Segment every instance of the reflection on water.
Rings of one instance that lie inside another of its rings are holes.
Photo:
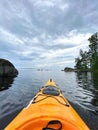
[[[89,105],[90,103],[94,106],[98,106],[98,74],[96,74],[88,72],[78,72],[77,74],[76,72],[77,78],[78,86],[84,89],[84,94],[86,91],[86,94],[84,95],[88,95],[87,99],[86,97],[85,100],[83,101],[86,106],[88,102]]]
[[[92,73],[92,78],[93,84],[96,90],[97,89],[98,91],[98,73]],[[98,93],[97,92],[97,94],[98,94]]]
[[[92,99],[92,104],[96,106],[98,106],[98,73],[92,73],[92,80],[94,88],[93,92],[95,96],[93,100]]]
[[[10,77],[0,76],[0,91],[7,89],[10,87],[11,87],[11,86],[13,83],[15,77]]]
[[[93,87],[91,81],[92,83],[91,79],[92,81],[91,73],[89,72],[79,72],[75,74],[77,75],[77,77],[78,85],[84,89],[89,90]]]
[[[93,110],[96,111],[98,110],[98,76],[91,73],[90,72],[84,73],[67,72],[61,71],[44,71],[46,70],[39,71],[32,69],[21,69],[20,68],[18,77],[14,79],[15,78],[12,78],[0,77],[0,90],[4,90],[5,91],[1,91],[0,94],[0,117],[3,116],[9,112],[11,113],[11,112],[17,108],[23,107],[29,103],[29,102],[35,95],[44,84],[51,78],[55,81],[60,88],[66,98],[70,101],[74,103],[77,103],[83,107],[84,107],[87,109]],[[10,89],[7,89],[8,87]],[[13,87],[10,87],[11,86]]]

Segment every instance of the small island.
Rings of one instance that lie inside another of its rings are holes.
[[[91,70],[89,69],[82,69],[84,70],[80,69],[73,68],[67,67],[65,67],[63,71],[68,72],[91,72]]]
[[[76,70],[74,69],[69,67],[65,67],[64,70],[66,72],[74,72]]]

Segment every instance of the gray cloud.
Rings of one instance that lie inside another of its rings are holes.
[[[47,63],[47,65],[45,64],[47,67],[49,62],[52,66],[56,65],[60,66],[58,65],[65,66],[71,63],[72,67],[75,64],[71,62],[75,60],[73,59],[77,56],[80,48],[85,49],[87,48],[88,43],[87,39],[91,36],[90,35],[96,32],[98,27],[98,10],[97,5],[98,7],[98,2],[97,0],[91,1],[93,0],[89,0],[83,1],[79,0],[73,1],[75,0],[19,0],[15,1],[11,0],[1,0],[0,7],[0,56],[3,58],[7,58],[12,60],[18,66],[22,66],[21,61],[25,62],[25,66],[31,66],[33,61],[35,66],[41,66],[43,62]]]

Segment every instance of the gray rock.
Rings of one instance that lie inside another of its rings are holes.
[[[0,76],[10,76],[8,77],[12,76],[10,77],[17,76],[18,75],[18,71],[14,66],[12,63],[5,59],[0,59]]]

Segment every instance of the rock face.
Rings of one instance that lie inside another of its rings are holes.
[[[7,60],[3,59],[0,59],[0,76],[3,76],[14,77],[18,75],[18,71],[14,66],[12,63]]]

